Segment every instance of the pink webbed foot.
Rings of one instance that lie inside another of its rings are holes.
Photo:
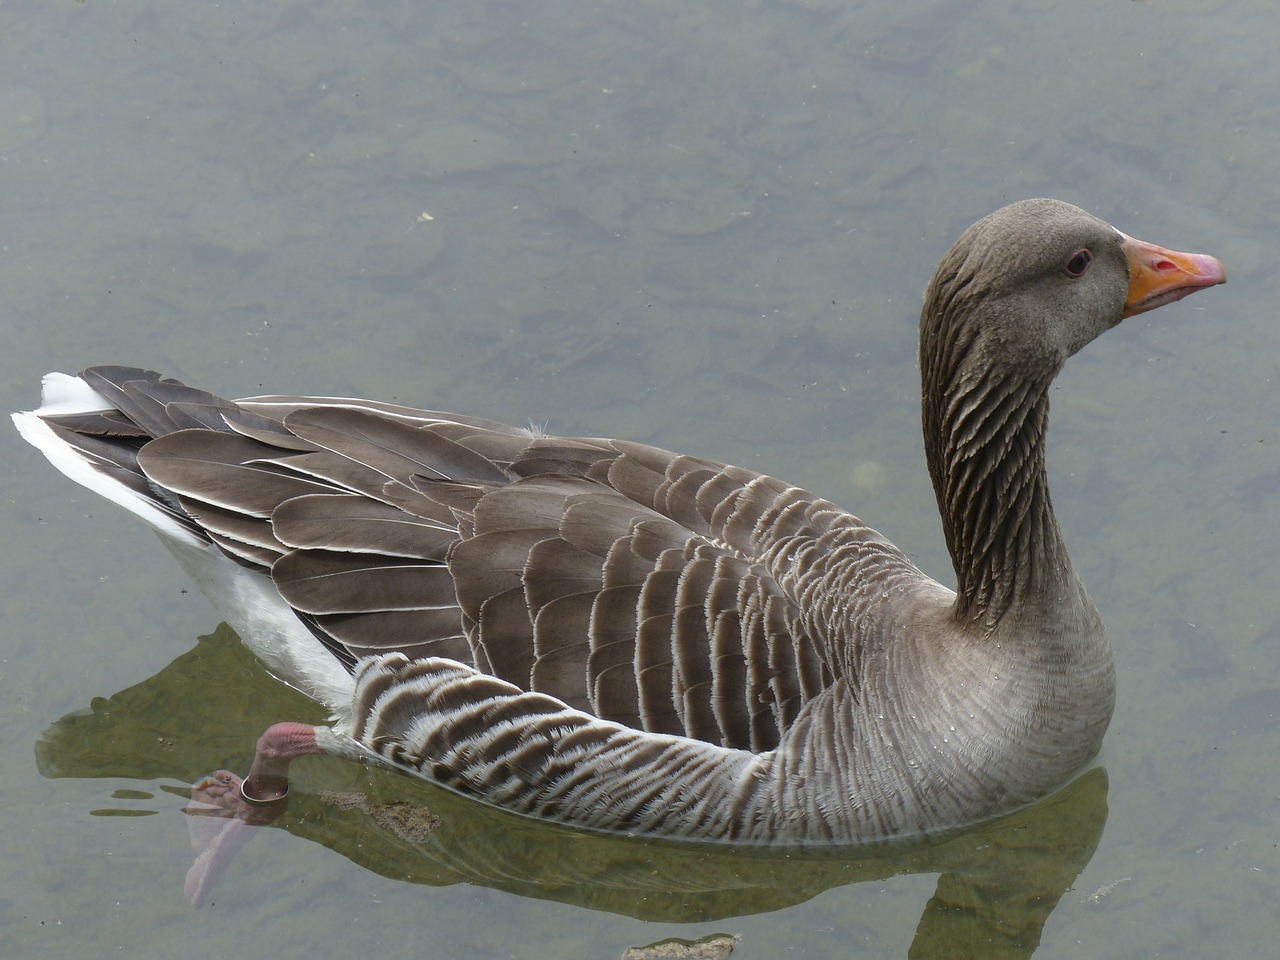
[[[245,781],[231,771],[221,770],[203,777],[192,785],[192,805],[185,811],[195,817],[222,819],[235,819],[250,825],[263,825],[276,819],[287,807],[287,783],[283,792],[271,797],[257,799],[244,787]]]
[[[192,801],[186,811],[190,816],[188,827],[195,858],[185,877],[184,892],[189,902],[198,907],[203,903],[240,848],[249,840],[254,828],[268,823],[284,812],[288,799],[282,799],[268,805],[255,805],[247,803],[241,791],[241,778],[229,771],[221,770],[196,782],[192,789]]]
[[[296,757],[321,752],[316,745],[315,728],[296,723],[281,723],[269,728],[259,740],[253,766],[245,780],[225,769],[202,778],[193,785],[189,830],[196,858],[186,877],[185,894],[195,906],[202,903],[235,854],[249,838],[252,827],[265,825],[279,817],[287,807],[288,783],[287,774],[289,762]]]

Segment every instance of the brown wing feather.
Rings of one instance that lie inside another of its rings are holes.
[[[757,750],[773,748],[803,703],[829,684],[833,671],[784,575],[776,553],[790,537],[822,533],[812,497],[755,473],[630,442],[545,437],[487,421],[360,401],[262,397],[236,405],[147,372],[109,369],[94,382],[137,423],[94,427],[92,444],[111,434],[136,447],[141,430],[157,436],[137,456],[152,482],[174,492],[191,516],[207,524],[210,537],[242,562],[269,566],[283,597],[348,666],[361,656],[397,651],[411,658],[445,655],[621,724]]]

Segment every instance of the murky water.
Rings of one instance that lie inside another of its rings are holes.
[[[325,759],[302,764],[284,829],[259,830],[204,908],[187,906],[181,888],[190,859],[185,784],[220,765],[244,766],[264,724],[321,715],[255,666],[140,525],[57,476],[11,432],[1,432],[0,677],[0,852],[0,952],[6,957],[217,955],[608,958],[670,936],[737,935],[736,957],[940,956],[979,942],[988,956],[1242,957],[1266,953],[1279,933],[1280,718],[1280,454],[1274,246],[1280,234],[1278,8],[1266,2],[918,3],[573,4],[279,2],[163,5],[90,1],[0,7],[0,279],[8,334],[0,391],[8,410],[35,405],[41,373],[99,362],[141,363],[233,397],[267,391],[367,395],[584,433],[631,437],[767,470],[855,509],[945,580],[948,567],[918,440],[915,329],[920,293],[940,253],[975,218],[1019,196],[1052,195],[1078,203],[1144,240],[1220,256],[1230,285],[1124,324],[1073,360],[1054,391],[1050,473],[1061,523],[1116,644],[1120,704],[1097,772],[1045,807],[949,842],[838,859],[606,840],[519,821],[401,777]]]

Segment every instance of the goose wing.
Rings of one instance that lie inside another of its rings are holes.
[[[279,592],[326,647],[353,671],[360,659],[398,651],[411,659],[446,657],[611,721],[649,732],[677,734],[754,751],[772,749],[804,704],[832,682],[828,643],[815,641],[812,612],[805,609],[804,565],[780,553],[785,543],[814,525],[815,501],[806,493],[750,471],[623,441],[548,437],[490,421],[342,398],[268,397],[232,402],[129,368],[94,368],[83,376],[118,408],[80,431],[124,437],[155,495],[238,562],[270,575]]]

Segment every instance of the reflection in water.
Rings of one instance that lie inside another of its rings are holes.
[[[1087,863],[1101,835],[1106,816],[1107,779],[1099,767],[1028,810],[946,838],[846,849],[753,848],[600,835],[514,816],[390,770],[321,757],[298,766],[289,810],[274,825],[333,849],[366,869],[393,879],[434,886],[463,882],[648,920],[691,923],[777,910],[845,884],[916,873],[940,873],[934,895],[924,907],[910,955],[914,957],[1030,957],[1052,909]],[[272,679],[225,625],[154,677],[54,723],[36,746],[37,764],[45,777],[103,777],[190,782],[218,766],[245,767],[261,730],[282,717],[313,723],[324,720],[319,705]],[[133,807],[101,814],[135,813],[143,792],[123,791]],[[228,679],[234,679],[238,697],[228,704]]]

